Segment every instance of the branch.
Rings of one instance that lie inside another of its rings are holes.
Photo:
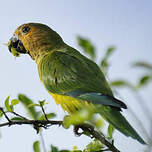
[[[86,131],[90,133],[91,136],[92,134],[92,138],[96,138],[97,139],[102,143],[108,147],[108,149],[112,151],[113,152],[121,152],[115,147],[113,142],[111,143],[105,138],[103,134],[98,131],[96,131],[92,125],[88,124],[83,124],[81,125],[76,126],[82,129],[82,130],[86,132]]]
[[[35,127],[33,128],[37,130],[37,133],[39,133],[39,128],[41,127],[46,129],[51,126],[54,125],[60,125],[58,126],[62,125],[62,121],[48,120],[11,120],[11,122],[2,123],[1,122],[0,127],[8,126],[17,125],[21,125],[25,124],[32,125]],[[113,152],[121,152],[112,144],[114,143],[110,143],[100,132],[96,131],[92,125],[88,124],[84,124],[76,126],[80,128],[84,131],[87,132],[89,132],[92,137],[92,138],[96,138],[97,139],[102,143],[108,147],[108,149],[112,151]]]
[[[33,127],[37,132],[38,134],[41,127],[42,128],[46,129],[51,126],[53,125],[57,125],[61,126],[63,123],[63,121],[49,120],[48,119],[43,107],[42,105],[41,107],[43,112],[45,116],[45,119],[47,120],[30,120],[20,115],[15,112],[10,112],[13,114],[22,118],[24,120],[10,120],[6,113],[3,109],[4,108],[0,107],[0,112],[1,110],[8,122],[2,123],[1,122],[0,127],[16,125],[22,125],[24,124],[33,125]],[[101,132],[95,130],[94,126],[93,126],[89,124],[85,123],[83,124],[82,124],[74,126],[76,130],[74,130],[77,135],[81,135],[85,133],[84,132],[88,132],[91,136],[91,138],[94,138],[98,140],[109,148],[107,149],[110,150],[113,152],[121,152],[114,146],[113,142],[111,143],[109,142]],[[78,133],[78,129],[80,128],[84,131],[81,133]]]
[[[2,123],[1,122],[0,127],[8,126],[17,125],[21,125],[25,124],[32,125],[45,128],[46,129],[50,126],[55,125],[59,125],[59,127],[62,123],[62,121],[56,121],[50,120],[52,121],[48,120],[11,120],[10,122]]]

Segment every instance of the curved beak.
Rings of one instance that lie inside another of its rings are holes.
[[[17,52],[25,54],[26,53],[27,53],[26,49],[25,49],[23,44],[18,38],[15,34],[9,41],[8,46],[9,51],[11,52],[13,51],[11,51],[13,47]]]

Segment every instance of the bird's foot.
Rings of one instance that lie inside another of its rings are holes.
[[[73,129],[75,136],[80,136],[84,133],[82,132],[78,132],[80,128],[79,126],[74,126],[74,129]]]

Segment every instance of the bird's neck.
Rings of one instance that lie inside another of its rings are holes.
[[[46,47],[47,46],[43,47],[42,47],[36,51],[36,53],[32,55],[31,53],[31,56],[35,61],[38,65],[41,60],[41,58],[42,60],[44,56],[45,57],[47,55],[52,53],[57,50],[64,48],[66,45],[67,44],[61,44],[63,45],[59,45],[56,47],[48,47],[50,46]]]
[[[28,50],[27,52],[31,57],[31,58],[37,62],[37,60],[38,60],[50,52],[57,49],[63,48],[65,45],[65,43],[61,40],[63,39],[55,40],[49,39],[45,40],[41,39],[43,40],[39,40],[39,41],[37,40],[29,42],[28,40],[27,44],[24,46],[26,46],[26,50]]]

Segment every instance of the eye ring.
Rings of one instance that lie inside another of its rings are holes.
[[[22,33],[25,34],[27,34],[30,30],[31,29],[27,26],[24,26],[22,29]]]

